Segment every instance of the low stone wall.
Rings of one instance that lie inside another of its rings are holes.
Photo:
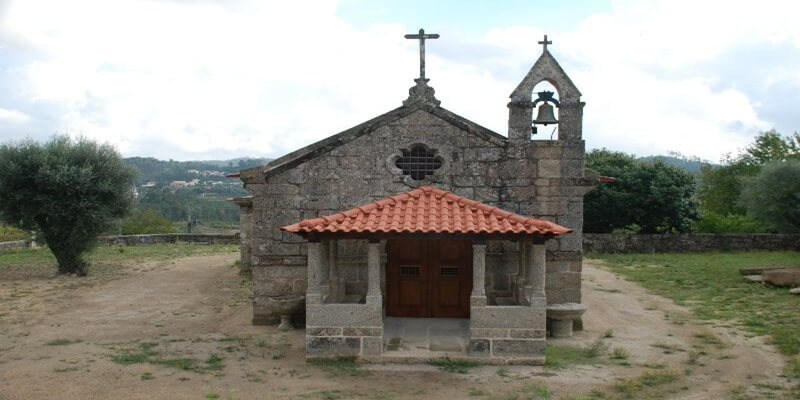
[[[103,236],[98,238],[101,244],[106,245],[124,245],[128,246],[137,245],[144,245],[164,243],[188,243],[211,244],[239,244],[239,234],[194,234],[178,233],[176,234],[161,234],[139,235]]]
[[[751,250],[789,250],[800,251],[800,234],[596,234],[584,233],[583,238],[583,252],[616,253],[651,253],[721,251],[736,250],[742,251]]]
[[[32,241],[28,240],[20,240],[18,241],[17,241],[0,242],[0,251],[13,249],[18,248],[25,248],[30,247]]]

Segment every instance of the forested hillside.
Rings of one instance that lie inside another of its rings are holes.
[[[132,157],[122,161],[137,170],[136,186],[137,204],[134,214],[121,223],[119,233],[164,233],[172,231],[187,231],[190,220],[193,231],[218,232],[234,231],[238,228],[239,214],[239,207],[226,199],[233,197],[247,195],[239,179],[225,177],[226,174],[266,163],[270,159],[260,158],[241,158],[228,160],[187,161],[159,160],[154,158]]]
[[[655,155],[640,157],[637,160],[644,161],[660,161],[666,164],[672,165],[689,172],[696,174],[700,173],[703,165],[710,165],[715,166],[716,164],[699,158],[695,156],[688,156],[675,152],[669,152],[669,155]]]
[[[188,171],[217,171],[223,174],[240,171],[240,170],[266,163],[271,159],[264,158],[241,158],[229,160],[183,161],[168,160],[168,161],[142,157],[131,157],[123,159],[124,163],[137,169],[139,173],[137,179],[137,185],[141,185],[151,181],[163,185],[168,185],[170,182],[178,180],[188,181],[203,176],[210,176]]]

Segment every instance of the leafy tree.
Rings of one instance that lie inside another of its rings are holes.
[[[136,172],[123,164],[120,155],[112,146],[81,138],[73,140],[66,136],[58,136],[44,144],[28,141],[0,146],[0,217],[4,222],[26,229],[37,229],[57,260],[59,272],[85,275],[87,264],[82,255],[96,244],[96,236],[109,228],[115,220],[126,215],[132,203],[131,190]]]
[[[792,159],[800,159],[800,133],[796,132],[792,136],[784,137],[774,129],[756,135],[754,143],[744,149],[746,150],[740,155],[736,161],[759,166],[774,161],[784,161]]]
[[[603,149],[588,152],[585,166],[599,173],[617,178],[616,182],[600,185],[584,198],[584,231],[591,232],[605,233],[637,226],[642,233],[665,233],[690,231],[697,216],[697,203],[694,198],[695,184],[693,175],[679,168],[659,161],[653,162],[638,161],[632,156]]]
[[[710,165],[704,165],[701,169],[698,194],[704,214],[713,214],[721,216],[732,215],[744,215],[746,210],[737,203],[741,190],[743,177],[756,175],[760,166],[736,161],[722,166],[715,167]]]
[[[147,209],[137,208],[132,214],[121,221],[120,230],[123,235],[146,234],[152,234],[175,233],[177,230],[172,222],[164,218],[158,211],[151,209]]]
[[[748,215],[763,221],[778,232],[800,232],[800,161],[796,160],[775,162],[764,165],[757,176],[746,179],[742,190],[740,202],[746,208]]]
[[[745,210],[738,202],[742,187],[742,179],[757,175],[762,165],[769,162],[796,159],[800,159],[800,135],[796,131],[792,136],[784,137],[774,130],[758,133],[751,145],[747,146],[741,153],[735,156],[728,155],[724,157],[722,161],[724,165],[720,167],[714,167],[707,165],[702,168],[699,192],[699,196],[704,214],[715,214],[723,216],[734,214],[739,215],[745,215]]]

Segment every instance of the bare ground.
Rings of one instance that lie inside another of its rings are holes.
[[[584,319],[586,329],[569,340],[550,340],[548,344],[584,347],[600,338],[606,351],[591,364],[569,366],[563,369],[523,366],[474,368],[467,374],[444,373],[429,365],[370,365],[362,369],[314,366],[303,362],[303,331],[278,332],[274,327],[251,326],[250,284],[231,267],[237,254],[224,254],[129,266],[123,275],[100,277],[11,276],[0,269],[0,399],[214,399],[279,399],[298,398],[319,399],[380,398],[384,399],[541,398],[570,399],[601,392],[611,399],[626,397],[618,386],[651,371],[674,371],[679,380],[632,394],[631,398],[717,399],[722,398],[783,398],[790,383],[780,376],[785,362],[762,338],[748,338],[730,329],[699,324],[688,311],[600,268],[599,261],[586,260],[584,270],[584,302],[590,307]],[[628,359],[614,360],[610,355],[614,348],[624,348]]]

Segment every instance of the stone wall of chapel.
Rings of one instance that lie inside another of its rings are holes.
[[[418,184],[432,185],[478,201],[520,214],[545,218],[581,232],[582,222],[582,193],[579,180],[583,177],[583,142],[565,143],[557,141],[510,143],[504,146],[482,139],[424,111],[418,111],[268,179],[263,184],[246,184],[246,189],[254,196],[252,212],[251,255],[254,289],[254,324],[278,323],[280,314],[304,314],[303,303],[291,300],[304,296],[306,289],[306,248],[303,239],[296,235],[279,231],[279,227],[310,218],[330,214],[412,189],[402,175],[391,169],[390,155],[419,143],[434,149],[446,161],[442,169]],[[581,247],[580,232],[550,241],[548,248],[547,294],[549,302],[580,302],[580,277]],[[498,242],[490,246],[487,256],[487,293],[492,297],[507,297],[518,264],[515,243]],[[360,260],[361,250],[340,248],[340,256],[346,257],[347,286],[350,293],[364,292],[366,279],[365,261]]]

